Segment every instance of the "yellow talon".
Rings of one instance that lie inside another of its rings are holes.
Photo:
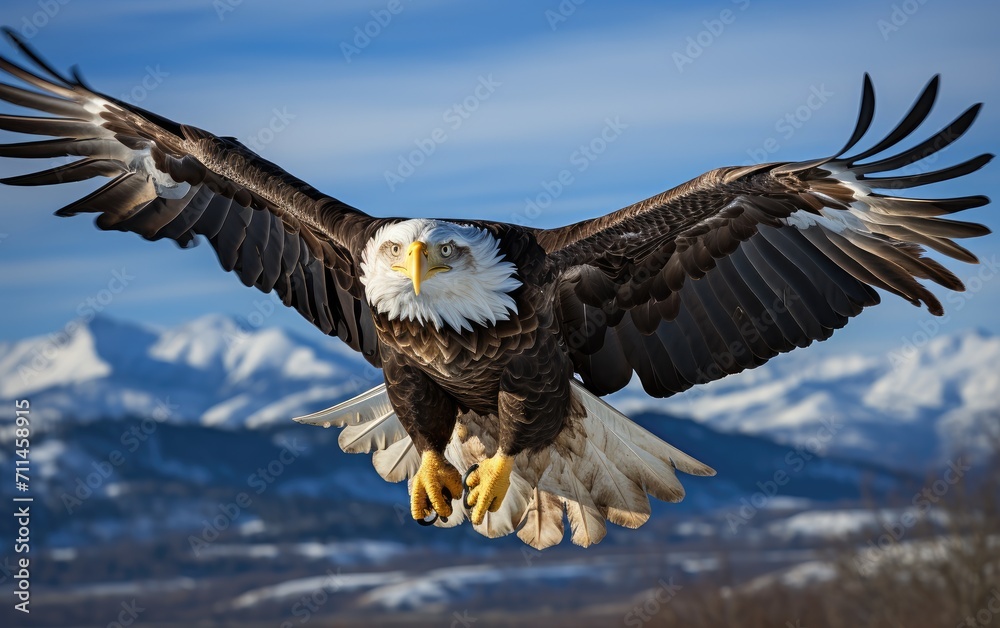
[[[487,511],[496,512],[500,507],[510,485],[510,475],[513,469],[514,457],[499,453],[480,463],[476,469],[469,473],[466,482],[469,489],[467,507],[471,508],[471,521],[476,525],[481,524],[485,518]]]
[[[411,516],[416,520],[421,520],[435,512],[442,517],[449,517],[452,513],[451,499],[445,497],[443,491],[446,487],[453,497],[462,495],[462,485],[461,476],[456,468],[444,459],[442,454],[432,451],[425,451],[422,455],[421,465],[417,473],[414,477],[411,489]]]

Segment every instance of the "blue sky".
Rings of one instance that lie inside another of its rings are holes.
[[[952,1],[802,3],[749,0],[696,3],[565,1],[488,3],[404,0],[274,3],[231,0],[112,1],[8,0],[0,7],[0,22],[19,29],[59,68],[78,63],[93,86],[181,122],[242,139],[267,158],[334,196],[376,215],[473,217],[553,226],[612,211],[725,164],[818,158],[839,149],[854,126],[864,71],[872,72],[879,105],[870,143],[896,123],[934,72],[943,74],[941,97],[918,139],[937,130],[974,102],[987,103],[971,134],[945,152],[935,169],[1000,147],[1000,45],[994,32],[1000,8],[995,1]],[[0,195],[0,294],[0,339],[14,339],[58,330],[111,284],[115,271],[132,277],[125,288],[99,309],[114,317],[169,326],[213,311],[248,317],[268,299],[220,270],[209,245],[183,252],[169,242],[148,243],[131,234],[98,232],[87,217],[56,219],[51,213],[96,186],[84,182],[54,189],[4,188]],[[992,270],[948,262],[975,289],[951,303],[949,317],[942,322],[890,295],[836,336],[839,349],[867,345],[889,349],[924,329],[959,330],[974,326],[1000,333],[1000,285]],[[1000,198],[997,163],[973,175],[930,191],[950,196],[980,193]],[[264,324],[311,330],[293,311],[278,310]],[[1000,256],[997,235],[966,243],[981,258]],[[962,216],[1000,229],[995,205],[969,211]],[[4,160],[0,176],[27,172],[33,164]],[[572,176],[561,189],[553,183],[564,169]],[[545,207],[528,207],[540,195]]]

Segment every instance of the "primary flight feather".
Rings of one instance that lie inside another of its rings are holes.
[[[135,232],[149,240],[169,238],[188,248],[202,235],[243,283],[277,295],[325,333],[337,336],[384,372],[386,384],[299,422],[344,428],[339,443],[346,452],[372,452],[377,472],[389,481],[409,480],[412,517],[451,527],[468,518],[483,535],[498,536],[514,532],[538,549],[560,542],[568,518],[573,542],[586,546],[604,538],[606,521],[634,528],[650,517],[649,496],[676,502],[685,494],[674,472],[711,476],[715,471],[644,430],[600,399],[637,377],[648,394],[661,398],[763,363],[778,354],[822,340],[880,298],[873,288],[882,288],[940,316],[942,305],[919,279],[962,291],[960,279],[924,253],[926,247],[967,263],[978,260],[953,239],[988,234],[986,227],[941,217],[989,203],[983,196],[920,200],[899,195],[903,189],[964,176],[993,158],[984,154],[954,166],[915,174],[892,173],[941,151],[969,129],[981,106],[976,104],[923,143],[891,154],[926,118],[938,93],[938,77],[932,80],[903,119],[886,137],[867,150],[846,156],[864,136],[874,116],[874,91],[866,74],[858,124],[843,150],[819,160],[721,168],[612,214],[555,229],[537,229],[491,221],[376,218],[318,191],[235,141],[178,123],[93,90],[75,73],[64,77],[6,29],[34,70],[0,57],[0,70],[25,87],[0,83],[0,99],[47,115],[0,114],[0,129],[56,139],[0,145],[0,156],[16,158],[80,157],[53,169],[2,180],[7,185],[45,185],[108,176],[108,184],[55,213],[64,216],[95,212],[99,229]]]

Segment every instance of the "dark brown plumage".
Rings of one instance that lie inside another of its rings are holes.
[[[866,133],[874,112],[874,91],[866,75],[861,115],[850,142],[834,157],[810,162],[765,164],[714,170],[674,189],[608,215],[536,235],[569,283],[560,293],[561,318],[578,341],[570,347],[577,370],[592,391],[608,395],[626,385],[635,370],[649,395],[664,396],[758,365],[777,354],[827,338],[865,307],[880,302],[873,286],[898,295],[938,316],[944,312],[940,302],[916,279],[929,279],[951,290],[963,290],[961,281],[937,262],[924,256],[920,244],[960,260],[975,263],[976,257],[949,239],[988,234],[986,227],[936,217],[989,203],[983,196],[935,200],[913,199],[871,193],[860,195],[837,176],[847,172],[869,188],[893,190],[958,177],[983,167],[993,155],[982,155],[950,168],[902,177],[871,177],[867,175],[905,166],[940,151],[968,129],[982,105],[975,105],[932,138],[896,155],[865,164],[859,162],[894,146],[924,121],[937,94],[939,79],[934,77],[904,120],[877,145],[852,157],[843,157]],[[796,212],[819,216],[822,209],[843,212],[859,201],[870,207],[869,235],[826,228],[790,229],[785,221]],[[631,247],[629,233],[643,234]]]
[[[472,331],[462,333],[446,328],[439,330],[409,321],[392,320],[384,315],[376,315],[376,325],[383,343],[383,368],[390,398],[402,423],[413,436],[420,450],[432,439],[443,450],[455,427],[457,412],[510,417],[515,420],[499,422],[498,435],[501,448],[512,456],[525,450],[536,451],[551,445],[570,413],[570,380],[574,371],[569,356],[560,349],[561,338],[549,295],[529,272],[521,276],[525,283],[514,294],[518,314],[491,326],[475,326]],[[428,386],[445,393],[453,403],[447,403],[438,397],[432,400],[422,398]],[[507,255],[521,269],[531,262],[519,263],[519,255]],[[542,256],[541,250],[529,250],[524,253],[530,257]]]
[[[844,157],[864,136],[874,116],[874,91],[866,75],[858,124],[845,148],[829,159],[722,168],[611,214],[548,231],[482,221],[427,221],[427,229],[447,228],[497,245],[497,260],[467,259],[469,276],[433,280],[464,295],[462,282],[476,281],[476,264],[512,265],[503,294],[483,292],[467,329],[400,316],[394,306],[434,315],[433,297],[415,301],[422,277],[451,272],[445,247],[429,252],[427,242],[383,242],[369,260],[367,247],[403,219],[374,218],[300,181],[235,141],[186,126],[91,90],[77,75],[63,77],[7,31],[37,67],[38,74],[0,57],[0,69],[33,89],[0,84],[0,99],[50,116],[0,115],[0,129],[57,139],[0,145],[0,156],[15,158],[80,157],[56,168],[2,180],[7,185],[46,185],[103,176],[111,182],[57,212],[60,217],[95,212],[99,229],[129,231],[151,240],[169,238],[186,248],[205,236],[223,265],[248,286],[275,292],[323,332],[340,338],[385,372],[386,386],[302,421],[346,427],[340,442],[346,451],[376,451],[375,466],[387,480],[411,479],[414,517],[431,511],[460,522],[441,488],[456,487],[457,469],[471,469],[472,518],[481,532],[493,536],[518,529],[522,539],[540,548],[559,541],[565,509],[577,543],[588,545],[603,537],[605,519],[634,528],[649,517],[648,493],[674,502],[684,496],[673,470],[706,475],[713,471],[634,425],[596,397],[619,390],[636,374],[647,392],[660,398],[762,364],[776,355],[824,339],[880,298],[874,288],[882,288],[940,316],[942,305],[918,280],[929,280],[952,290],[964,289],[956,276],[922,252],[925,246],[967,263],[978,260],[951,239],[988,234],[986,227],[940,217],[988,203],[984,196],[932,200],[898,197],[896,191],[963,176],[982,167],[993,155],[983,155],[941,170],[905,175],[891,173],[944,149],[969,129],[981,106],[975,105],[934,136],[894,155],[882,156],[923,123],[937,96],[936,76],[897,127],[868,150]],[[407,302],[372,298],[378,260],[396,255],[388,277],[413,276]]]

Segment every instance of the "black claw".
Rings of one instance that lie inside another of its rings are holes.
[[[442,494],[445,499],[450,502],[453,500],[450,490],[446,487],[442,487]],[[440,519],[442,523],[448,523],[448,518],[441,515]]]
[[[473,463],[475,464],[471,465],[463,476],[462,481],[463,486],[466,491],[469,490],[468,481],[469,476],[476,470],[478,469],[479,465],[478,463]]]
[[[440,518],[442,523],[447,523],[449,518],[445,517],[439,517],[438,513],[434,512],[430,518],[418,519],[416,521],[419,525],[427,527],[432,525]],[[446,487],[442,487],[442,494],[445,499],[449,501],[453,500],[450,490]]]
[[[467,470],[462,479],[463,488],[462,503],[466,509],[470,509],[474,507],[474,504],[469,505],[468,500],[469,494],[471,490],[467,482],[469,475],[479,467],[479,463],[475,463]]]

